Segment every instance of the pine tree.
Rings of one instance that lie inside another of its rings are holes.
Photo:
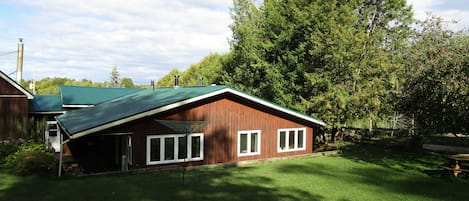
[[[113,88],[117,88],[121,87],[121,81],[119,72],[116,65],[112,69],[111,73],[110,74],[110,80],[109,87]]]

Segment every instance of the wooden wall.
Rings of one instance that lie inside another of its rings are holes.
[[[103,133],[128,132],[132,132],[133,154],[133,168],[141,168],[146,167],[146,135],[170,134],[174,134],[174,132],[159,124],[155,119],[177,120],[184,121],[206,121],[209,123],[201,130],[204,134],[204,161],[192,162],[188,165],[193,165],[225,163],[237,162],[245,160],[261,159],[297,155],[311,153],[313,149],[313,127],[302,120],[285,114],[280,114],[276,111],[260,106],[255,103],[224,95],[186,106],[177,110],[170,111],[154,116],[134,121],[102,132]],[[297,151],[277,153],[277,141],[278,129],[284,129],[286,128],[306,128],[306,149],[301,151]],[[238,132],[243,130],[261,130],[261,155],[237,157],[237,136]]]
[[[0,139],[23,137],[27,134],[29,126],[28,122],[29,106],[29,101],[26,96],[20,91],[6,81],[0,78]],[[15,97],[8,97],[12,95]]]

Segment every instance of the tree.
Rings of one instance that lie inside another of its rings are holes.
[[[448,29],[445,22],[440,18],[432,16],[428,19],[418,23],[419,27],[415,31],[412,41],[412,45],[409,52],[406,57],[406,80],[403,87],[399,102],[399,108],[402,113],[410,117],[414,117],[418,128],[425,134],[440,133],[462,133],[469,134],[469,90],[469,31],[465,31],[455,32]]]
[[[158,80],[157,85],[157,86],[164,87],[169,87],[174,86],[174,77],[175,75],[179,75],[182,73],[177,69],[173,69],[165,76]]]
[[[180,86],[199,86],[199,79],[202,79],[202,85],[209,84],[216,84],[220,83],[222,72],[222,65],[223,61],[227,58],[227,55],[220,55],[215,53],[211,53],[203,58],[201,61],[188,67],[185,71],[181,71],[174,69],[167,74],[158,81],[157,86],[173,86],[174,82],[174,75],[180,75]]]
[[[402,59],[399,53],[405,46],[412,14],[410,8],[404,0],[342,1],[338,0],[326,1],[308,1],[266,0],[259,9],[249,0],[235,0],[231,14],[234,22],[231,26],[233,34],[230,57],[223,66],[225,72],[224,83],[275,102],[281,105],[317,116],[336,126],[344,125],[347,120],[367,117],[371,119],[386,111],[386,101],[396,73],[402,66]]]
[[[112,69],[111,73],[110,74],[110,80],[109,87],[116,88],[121,87],[121,81],[119,72],[116,65]]]
[[[121,82],[122,87],[127,88],[131,88],[135,87],[135,86],[132,79],[130,78],[123,78],[122,77]]]

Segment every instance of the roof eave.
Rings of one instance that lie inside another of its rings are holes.
[[[34,99],[34,95],[32,94],[21,86],[20,84],[13,80],[8,76],[2,72],[0,70],[0,77],[1,77],[9,83],[19,90],[24,94],[25,94],[28,99]]]

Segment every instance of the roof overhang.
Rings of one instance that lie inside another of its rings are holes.
[[[39,111],[37,112],[30,112],[30,114],[39,114],[48,115],[51,114],[49,115],[57,114],[55,115],[62,114],[66,113],[66,111],[51,111],[43,112]]]
[[[180,107],[186,105],[209,98],[223,94],[227,93],[235,95],[249,100],[255,102],[264,106],[293,116],[318,125],[323,126],[327,125],[323,122],[308,116],[299,113],[282,107],[264,100],[235,90],[230,88],[225,88],[220,90],[216,91],[192,98],[181,101],[157,108],[144,112],[131,116],[127,117],[114,121],[92,128],[75,133],[69,133],[63,126],[57,118],[56,118],[59,123],[71,139],[75,139],[94,133],[117,126],[126,123],[139,119],[157,114],[166,111]]]
[[[33,94],[32,94],[21,86],[20,84],[13,80],[8,76],[1,71],[0,72],[0,77],[1,77],[16,88],[17,89],[23,93],[28,99],[32,99],[34,98]],[[8,96],[14,96],[12,95],[5,95]]]

